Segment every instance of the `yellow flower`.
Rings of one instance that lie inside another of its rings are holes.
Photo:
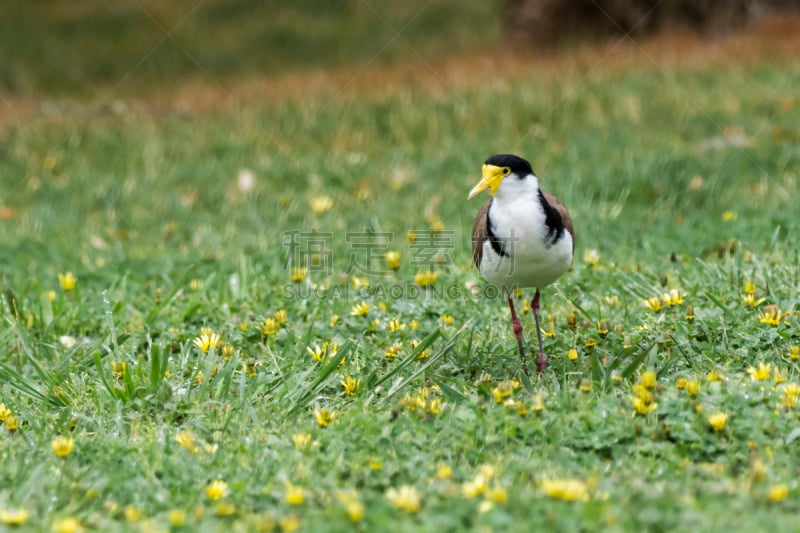
[[[389,321],[388,326],[388,327],[391,332],[396,332],[405,329],[406,325],[399,320],[398,318],[394,317]]]
[[[700,394],[700,382],[692,380],[686,382],[686,393],[690,396],[694,397]]]
[[[789,355],[792,360],[796,360],[800,359],[800,345],[792,345],[789,351]]]
[[[724,378],[720,372],[713,370],[709,372],[708,373],[706,377],[706,378],[708,382],[722,382]]]
[[[292,505],[299,505],[303,503],[304,499],[304,493],[302,488],[295,485],[288,481],[286,484],[285,500],[287,504]]]
[[[217,479],[212,481],[206,488],[206,493],[207,497],[211,500],[218,500],[224,497],[228,490],[228,486],[227,483],[221,480]]]
[[[778,503],[784,501],[788,497],[789,489],[787,485],[783,484],[775,484],[768,489],[767,496],[767,500],[771,503]]]
[[[452,316],[445,313],[440,316],[440,319],[445,326],[448,326],[453,324],[453,318]]]
[[[59,273],[57,274],[60,285],[63,291],[69,291],[73,290],[77,282],[77,278],[70,272],[65,273]]]
[[[576,361],[579,357],[577,350],[574,348],[572,348],[568,350],[567,354],[567,358],[571,361]]]
[[[219,445],[215,443],[215,444],[206,443],[203,447],[204,451],[208,454],[212,455],[216,453],[218,451]]]
[[[665,293],[662,297],[663,301],[669,306],[673,306],[682,305],[684,302],[684,298],[676,289],[672,289],[669,293]]]
[[[424,271],[416,274],[414,278],[417,285],[421,287],[432,285],[437,281],[439,277],[439,273],[435,271]]]
[[[597,345],[597,341],[592,338],[588,338],[584,340],[584,346],[587,350],[591,350],[592,349]]]
[[[141,519],[142,515],[142,511],[138,508],[133,506],[129,506],[125,508],[124,513],[127,521],[132,522],[137,522]]]
[[[366,277],[360,278],[355,275],[351,278],[354,290],[358,290],[362,288],[367,289],[369,288],[369,281]]]
[[[17,417],[13,415],[8,415],[5,420],[5,425],[7,430],[12,432],[18,430],[19,424]]]
[[[350,314],[353,316],[365,316],[369,312],[369,308],[368,304],[362,301],[361,302],[353,306]]]
[[[473,498],[485,493],[488,488],[488,477],[480,473],[479,473],[470,481],[465,482],[462,486],[462,494],[468,498]]]
[[[438,415],[444,410],[445,406],[441,398],[433,398],[428,401],[425,406],[425,412],[429,414]]]
[[[708,417],[707,421],[716,432],[720,432],[724,430],[727,422],[728,416],[727,414],[719,412]]]
[[[294,445],[296,450],[302,450],[308,447],[311,442],[312,438],[311,434],[307,432],[303,433],[297,433],[292,436],[292,441]]]
[[[766,300],[763,298],[756,300],[753,294],[746,294],[742,296],[742,302],[745,307],[749,307],[756,308]]]
[[[435,476],[438,479],[450,479],[452,476],[452,469],[448,464],[441,462],[437,464],[437,468]]]
[[[431,232],[439,234],[443,232],[445,228],[444,223],[440,217],[436,215],[430,215],[426,217],[430,225]]]
[[[363,519],[364,509],[364,505],[359,500],[357,494],[352,490],[347,491],[338,491],[335,496],[338,501],[345,507],[345,511],[351,521],[358,522]]]
[[[499,486],[495,486],[488,489],[485,494],[486,499],[494,503],[505,503],[508,498],[507,490],[503,487]]]
[[[282,325],[286,323],[288,319],[287,312],[283,309],[281,309],[277,311],[273,314],[275,321],[280,325]]]
[[[388,251],[385,255],[385,259],[387,267],[395,271],[399,269],[401,264],[401,256],[399,252],[395,251]]]
[[[200,336],[194,339],[193,342],[197,348],[198,348],[204,353],[208,353],[209,349],[213,348],[215,349],[222,344],[221,339],[219,334],[215,333],[209,328],[202,328]]]
[[[396,489],[391,487],[386,493],[386,497],[393,506],[408,513],[416,513],[421,507],[421,498],[414,486],[404,485]]]
[[[656,385],[657,377],[656,372],[649,370],[642,373],[639,380],[642,385],[643,386],[648,389],[654,389]]]
[[[126,372],[126,362],[120,362],[112,361],[112,372],[118,377],[122,377]]]
[[[686,311],[686,320],[690,322],[693,322],[695,318],[694,307],[690,305],[691,306],[687,306]]]
[[[533,399],[531,407],[533,411],[543,411],[545,407],[544,402],[544,397],[540,394],[536,394]]]
[[[554,480],[546,478],[542,480],[541,487],[542,492],[553,499],[559,499],[565,501],[588,501],[589,497],[588,488],[586,483],[577,479],[572,479]]]
[[[398,342],[391,345],[386,349],[385,354],[386,359],[393,359],[397,357],[403,345],[399,342]]]
[[[293,282],[299,282],[304,280],[307,274],[308,269],[305,267],[293,267],[290,271],[290,277]]]
[[[746,282],[745,280],[743,292],[748,295],[754,295],[756,291],[756,287],[755,283],[749,280],[747,280]]]
[[[191,453],[196,453],[198,448],[197,447],[194,436],[192,432],[188,430],[183,430],[175,435],[175,441],[179,443],[182,447]]]
[[[217,503],[215,508],[215,512],[217,516],[229,516],[233,515],[236,511],[236,507],[233,503],[225,501],[221,501]]]
[[[74,443],[74,439],[70,437],[70,438],[59,436],[54,439],[51,443],[51,447],[56,456],[61,457],[67,457],[71,453]]]
[[[178,528],[182,527],[185,523],[186,517],[186,512],[181,509],[171,509],[168,513],[167,518],[169,526],[173,528]]]
[[[790,383],[785,385],[783,389],[782,403],[783,407],[790,409],[794,407],[797,403],[798,399],[800,399],[800,385],[794,383]]]
[[[11,411],[6,407],[4,403],[0,403],[0,423],[3,423],[8,417],[12,415]]]
[[[22,525],[26,522],[29,515],[27,510],[20,508],[12,508],[8,509],[4,509],[0,510],[0,523],[16,526]]]
[[[359,501],[353,501],[345,504],[345,510],[347,514],[349,519],[354,522],[357,522],[363,519],[364,511],[364,505]]]
[[[267,336],[277,333],[278,329],[278,322],[273,318],[266,318],[262,325],[262,333]]]
[[[310,207],[313,212],[317,214],[321,214],[329,210],[333,205],[333,201],[330,197],[323,195],[314,198],[310,200]]]
[[[368,466],[370,470],[377,471],[378,471],[382,470],[383,466],[383,462],[378,458],[373,456],[374,457],[370,457]]]
[[[333,315],[332,315],[329,321],[329,325],[330,327],[334,327],[338,322],[339,320],[339,316],[335,314]]]
[[[279,521],[279,525],[283,533],[289,533],[296,530],[300,528],[301,524],[301,519],[297,516],[293,514],[282,517]]]
[[[514,387],[511,381],[506,380],[501,382],[496,386],[492,390],[492,394],[496,403],[499,404],[505,399],[509,397],[513,394]]]
[[[676,387],[678,390],[682,390],[686,389],[686,388],[688,381],[685,377],[681,377],[676,380]]]
[[[333,412],[326,407],[314,410],[314,416],[316,421],[319,426],[324,427],[328,427],[332,422],[335,417],[335,412]]]
[[[583,379],[580,384],[579,389],[581,392],[591,392],[592,390],[592,384],[591,380],[587,379]]]
[[[419,326],[419,322],[418,321],[414,319],[409,324],[409,325],[412,330],[416,330]]]
[[[656,296],[657,297],[652,297],[645,300],[645,304],[650,310],[654,312],[658,312],[662,310],[662,301],[660,297]]]
[[[413,230],[409,230],[406,235],[408,244],[409,243],[414,243],[416,240],[417,236],[415,231]]]
[[[507,406],[516,408],[517,412],[520,416],[524,416],[528,414],[528,409],[524,402],[519,400],[515,401],[509,398],[506,403]]]
[[[567,317],[567,325],[570,330],[575,331],[577,328],[578,323],[577,322],[577,318],[575,314],[574,313],[570,313]]]
[[[738,214],[733,211],[727,210],[722,213],[722,220],[727,222],[734,221],[738,218]]]
[[[604,338],[608,335],[609,331],[608,320],[597,320],[597,332],[600,337]],[[551,321],[551,326],[553,325]]]
[[[652,391],[644,386],[640,383],[636,383],[638,384],[633,385],[632,389],[636,396],[646,403],[649,404],[652,400],[653,396]]]
[[[594,266],[599,263],[600,255],[597,249],[585,249],[583,255],[583,261],[589,264],[589,265]]]
[[[340,382],[344,390],[344,394],[347,396],[355,396],[356,393],[360,384],[360,380],[350,377],[343,377]]]
[[[480,475],[488,479],[494,478],[498,474],[498,470],[496,466],[491,464],[485,463],[480,465],[478,470]]]
[[[768,380],[770,377],[772,369],[771,364],[761,362],[757,369],[753,367],[748,368],[748,372],[753,380],[757,381],[761,381]]]
[[[751,465],[751,469],[750,476],[753,482],[759,482],[763,481],[767,474],[768,470],[767,466],[759,457],[755,457]]]
[[[638,396],[633,396],[631,400],[633,408],[636,414],[642,415],[646,415],[656,409],[658,405],[657,403],[652,403],[645,398]]]
[[[773,305],[771,305],[764,308],[762,312],[759,313],[760,322],[767,324],[771,326],[776,327],[781,324],[782,315],[778,307]]]
[[[72,517],[66,517],[56,520],[53,524],[51,530],[54,533],[75,533],[81,529],[80,522],[76,518]]]
[[[307,351],[312,357],[316,362],[322,362],[324,358],[325,354],[324,349],[317,345],[314,345],[314,347],[308,346],[306,348]]]

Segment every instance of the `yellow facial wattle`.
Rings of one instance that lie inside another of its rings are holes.
[[[495,195],[503,179],[510,174],[510,169],[507,167],[501,167],[488,164],[484,164],[482,168],[482,178],[478,184],[471,190],[468,196],[469,200],[484,190],[489,189],[492,195]]]

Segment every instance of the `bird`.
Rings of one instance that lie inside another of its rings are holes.
[[[492,197],[479,209],[473,225],[472,243],[473,261],[481,276],[491,284],[503,290],[508,298],[513,330],[516,338],[523,372],[528,374],[522,335],[523,328],[515,311],[513,295],[521,288],[536,288],[531,303],[538,339],[537,371],[540,376],[546,369],[548,362],[543,347],[539,313],[541,289],[553,283],[570,267],[574,253],[574,232],[572,220],[566,207],[554,196],[540,188],[539,180],[527,159],[511,154],[497,154],[487,158],[482,166],[482,178],[468,194],[468,200],[487,190]]]

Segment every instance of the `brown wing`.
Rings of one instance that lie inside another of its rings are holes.
[[[480,265],[482,258],[483,244],[488,237],[488,211],[492,202],[491,197],[480,209],[474,221],[472,236],[472,253],[475,266],[480,270]]]
[[[547,202],[552,206],[560,213],[564,227],[565,227],[572,237],[572,243],[573,253],[574,255],[575,243],[575,237],[572,220],[567,209],[560,201],[560,200],[548,192],[541,190],[541,192]]]

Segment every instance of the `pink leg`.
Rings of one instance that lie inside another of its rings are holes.
[[[540,316],[539,312],[540,308],[540,290],[537,288],[531,303],[531,307],[533,311],[538,339],[539,351],[537,362],[537,370],[540,375],[544,372],[547,366],[548,362],[546,355],[544,355],[541,329],[540,324]]]
[[[522,369],[526,376],[528,373],[525,357],[525,353],[523,345],[522,334],[523,328],[517,316],[514,305],[513,300],[511,295],[509,295],[508,300],[512,320],[513,330],[517,341],[521,362]]]

